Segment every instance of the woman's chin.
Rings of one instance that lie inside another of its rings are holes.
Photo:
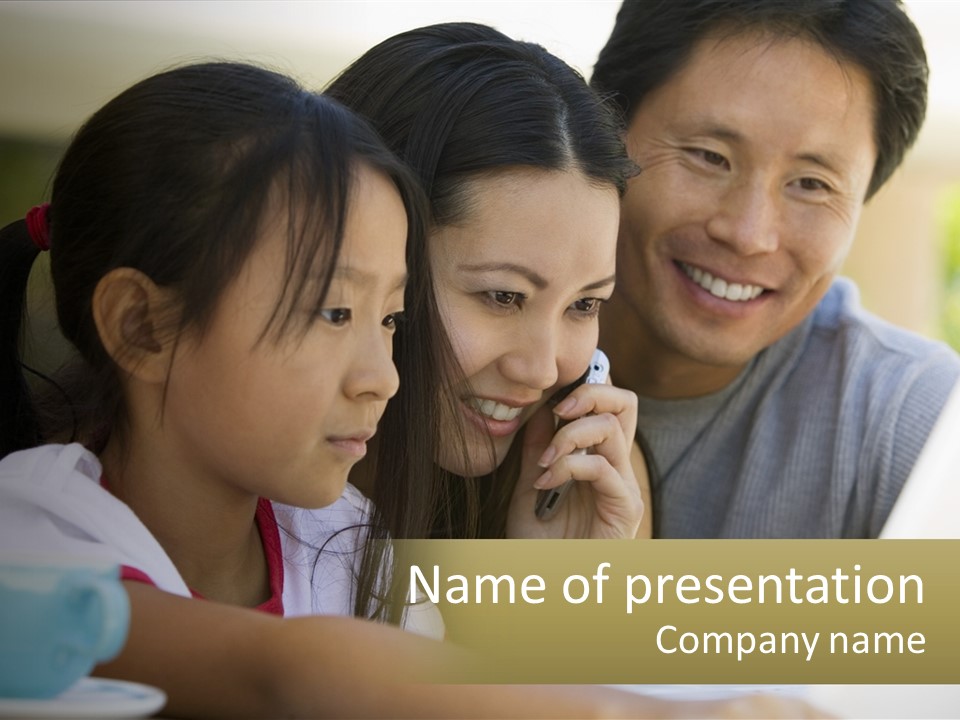
[[[462,454],[458,455],[445,448],[438,463],[445,471],[465,477],[477,477],[490,474],[501,464],[509,449],[513,438],[509,438],[511,442],[495,442],[493,448],[495,456],[491,457],[491,449],[489,445],[485,445],[481,448],[472,448],[468,451],[466,459]]]

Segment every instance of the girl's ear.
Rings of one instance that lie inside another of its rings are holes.
[[[100,339],[106,351],[117,365],[130,375],[148,383],[163,383],[166,378],[174,345],[174,333],[164,331],[170,327],[172,306],[168,291],[164,291],[142,272],[128,267],[121,267],[111,271],[101,278],[93,294],[93,315]]]

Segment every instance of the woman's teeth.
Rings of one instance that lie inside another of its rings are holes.
[[[482,415],[498,421],[507,421],[515,419],[522,412],[523,408],[511,407],[488,399],[472,398],[468,398],[467,403],[476,411]]]
[[[763,288],[759,286],[729,282],[721,278],[715,277],[709,273],[698,268],[678,261],[679,265],[686,275],[701,287],[717,297],[731,301],[747,301],[755,299],[763,292]]]

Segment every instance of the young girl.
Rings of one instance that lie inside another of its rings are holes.
[[[6,460],[7,493],[18,493],[25,510],[9,521],[27,527],[23,536],[2,525],[12,543],[105,555],[125,566],[125,575],[180,594],[195,595],[290,614],[354,611],[349,584],[358,537],[348,529],[367,522],[368,509],[355,491],[344,492],[348,470],[360,458],[399,379],[391,359],[391,340],[403,305],[406,230],[418,222],[415,187],[373,134],[333,103],[307,94],[280,76],[237,65],[200,65],[156,76],[129,89],[91,118],[70,145],[54,181],[52,203],[8,230],[3,249],[19,251],[19,259],[5,264],[6,272],[24,279],[34,253],[49,246],[59,326],[81,356],[80,376],[64,389],[72,404],[52,418],[71,422],[69,429],[53,425],[42,437],[78,440],[81,444],[47,446]],[[41,430],[13,356],[4,385],[22,390],[4,410],[16,431],[4,451],[37,444]],[[27,513],[60,527],[62,532],[32,536]],[[332,505],[323,516],[292,510]],[[20,307],[23,291],[4,306]],[[37,496],[41,484],[59,492]],[[78,474],[94,482],[68,480]]]
[[[579,387],[554,408],[550,400],[585,372],[598,340],[598,310],[613,291],[620,193],[634,168],[625,155],[617,124],[575,71],[537,45],[515,41],[486,26],[452,22],[402,33],[370,49],[332,83],[326,92],[371,121],[390,147],[414,169],[430,198],[429,259],[439,312],[458,364],[430,428],[419,421],[400,440],[460,479],[452,481],[433,469],[417,468],[410,477],[434,477],[435,514],[423,513],[424,523],[398,513],[401,478],[378,472],[374,482],[357,477],[392,521],[391,530],[399,536],[618,537],[649,535],[649,520],[640,528],[648,475],[634,440],[637,402],[632,393],[604,384]],[[428,392],[418,369],[435,361],[436,343],[399,347],[400,398],[389,414]],[[534,510],[539,490],[557,487],[573,478],[576,482],[556,516],[538,520]],[[554,434],[555,419],[572,422]],[[378,440],[384,444],[398,441],[386,432]],[[592,447],[590,455],[573,452]],[[432,505],[421,497],[418,507]]]
[[[373,553],[360,568],[357,550],[376,521],[369,506],[345,481],[351,466],[362,457],[399,379],[391,358],[392,339],[404,304],[406,235],[419,233],[419,190],[370,129],[332,101],[307,92],[280,75],[241,64],[200,64],[153,76],[121,94],[92,117],[72,141],[55,177],[51,203],[2,231],[3,350],[2,461],[0,465],[0,545],[4,552],[46,552],[108,560],[119,564],[133,604],[130,641],[119,659],[101,672],[158,684],[170,694],[169,713],[287,712],[288,703],[323,699],[317,689],[297,688],[280,698],[275,685],[240,687],[241,682],[276,677],[283,664],[251,674],[261,653],[292,632],[265,624],[262,618],[323,613],[377,615],[381,605],[354,589],[356,573],[371,592],[380,571]],[[58,383],[45,425],[21,373],[17,344],[27,275],[38,252],[49,249],[59,326],[78,352],[77,375]],[[233,627],[244,632],[283,633],[260,648],[250,635],[227,638]],[[217,615],[207,608],[257,607],[263,613]],[[193,595],[216,603],[181,602]],[[216,678],[196,670],[217,667]],[[46,438],[69,442],[36,446]]]

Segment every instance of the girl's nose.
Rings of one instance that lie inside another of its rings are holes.
[[[399,376],[392,357],[392,342],[384,333],[381,327],[374,331],[370,332],[363,342],[358,343],[357,351],[346,380],[345,391],[348,396],[358,398],[367,394],[373,399],[385,401],[395,395],[399,387]]]

